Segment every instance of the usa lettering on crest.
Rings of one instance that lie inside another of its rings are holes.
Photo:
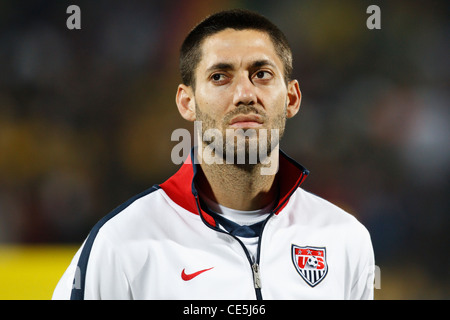
[[[326,247],[316,247],[308,246],[302,247],[292,244],[292,260],[295,267],[297,271],[307,284],[313,287],[320,283],[326,276],[328,271],[328,267],[326,259]]]

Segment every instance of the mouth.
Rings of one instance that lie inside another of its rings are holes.
[[[230,123],[230,127],[233,128],[241,128],[239,129],[248,128],[257,128],[261,126],[263,122],[262,117],[258,115],[254,114],[248,114],[246,115],[238,115],[231,119]]]

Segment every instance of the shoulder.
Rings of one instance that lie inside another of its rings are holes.
[[[369,263],[374,260],[372,243],[370,234],[367,228],[353,215],[334,204],[318,196],[299,188],[296,199],[296,209],[297,223],[312,230],[319,236],[334,244],[338,244],[346,250],[346,255],[365,264]]]
[[[120,247],[125,243],[134,239],[139,238],[141,234],[148,233],[150,227],[155,226],[155,222],[154,214],[161,210],[163,200],[160,194],[160,189],[158,185],[155,185],[150,188],[132,197],[118,206],[103,217],[93,226],[88,235],[83,246],[83,251],[80,258],[92,258],[91,253],[92,249],[96,247],[111,250]]]
[[[88,238],[108,238],[113,242],[120,242],[132,238],[139,237],[140,233],[149,231],[155,225],[158,220],[157,216],[159,212],[164,212],[168,202],[161,195],[161,189],[157,184],[150,188],[132,197],[117,207],[106,215],[94,225],[89,234]]]
[[[71,299],[85,299],[85,294],[89,297],[100,297],[100,292],[95,291],[101,287],[91,284],[102,283],[114,283],[113,279],[117,276],[119,277],[123,274],[122,269],[123,258],[129,251],[129,244],[143,235],[150,223],[146,222],[142,217],[151,216],[152,209],[148,204],[158,201],[158,194],[159,186],[153,186],[120,205],[105,216],[94,225],[79,251],[76,258],[72,262],[76,271],[75,278],[78,285],[73,288],[71,295]],[[133,263],[140,262],[134,259]]]
[[[323,198],[301,188],[298,188],[297,193],[296,204],[299,210],[301,210],[303,215],[305,215],[309,223],[324,227],[331,227],[342,232],[349,232],[360,237],[370,237],[368,230],[356,217],[338,206]]]

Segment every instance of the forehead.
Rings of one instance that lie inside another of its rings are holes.
[[[198,67],[199,69],[208,68],[209,65],[219,62],[228,62],[236,64],[244,64],[244,63],[263,59],[271,61],[282,70],[282,63],[276,52],[272,41],[267,33],[255,30],[242,30],[226,29],[206,38],[201,45],[202,57]]]

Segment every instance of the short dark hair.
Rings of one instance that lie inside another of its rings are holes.
[[[201,59],[201,47],[202,43],[206,38],[226,29],[244,30],[248,29],[255,30],[267,33],[272,41],[278,55],[283,63],[284,71],[284,76],[286,83],[289,81],[292,73],[292,53],[286,37],[280,29],[265,17],[257,13],[241,9],[234,9],[232,10],[222,11],[209,16],[192,29],[185,39],[181,47],[180,54],[180,71],[183,84],[190,86],[195,86],[195,71]]]

